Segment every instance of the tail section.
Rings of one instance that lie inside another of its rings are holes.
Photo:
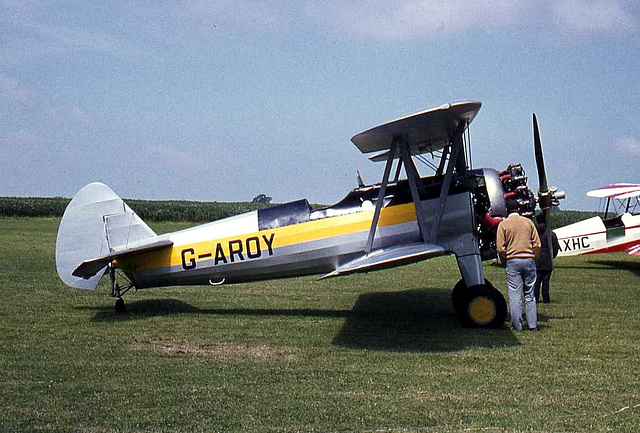
[[[85,261],[112,256],[117,252],[136,248],[148,243],[157,236],[150,227],[119,197],[107,186],[101,183],[91,183],[82,188],[71,201],[65,211],[59,227],[56,244],[56,264],[58,275],[66,285],[76,288],[94,290],[106,270],[108,261],[100,260],[100,269],[89,277],[75,276],[74,271]]]

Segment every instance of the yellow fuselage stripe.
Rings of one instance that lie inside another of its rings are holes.
[[[354,233],[370,229],[374,211],[370,210],[351,214],[327,218],[271,229],[223,238],[209,239],[194,243],[176,246],[171,249],[156,251],[133,257],[126,261],[126,267],[132,266],[137,269],[153,269],[178,265],[182,263],[182,251],[189,248],[195,251],[211,250],[212,243],[221,245],[225,255],[229,255],[229,241],[238,240],[245,242],[247,238],[265,235],[270,236],[273,232],[273,249],[286,246],[308,242],[331,237]],[[409,203],[383,208],[381,212],[378,227],[390,226],[409,222],[417,220],[413,203]],[[202,236],[206,236],[205,230]]]

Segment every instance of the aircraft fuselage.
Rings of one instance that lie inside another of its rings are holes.
[[[340,202],[333,206],[313,210],[304,199],[248,213],[160,236],[158,240],[167,239],[173,242],[174,247],[118,260],[117,267],[123,270],[139,288],[174,285],[226,284],[268,279],[330,273],[342,264],[362,255],[366,243],[380,186],[366,186],[353,190]],[[477,221],[474,198],[482,188],[483,174],[477,173],[475,177],[453,184],[444,209],[437,240],[446,252],[458,255],[478,254]],[[406,181],[389,184],[373,245],[374,249],[417,242],[421,239],[414,206]],[[425,189],[421,199],[429,220],[433,218],[442,180],[435,177],[421,178]]]
[[[624,213],[617,217],[604,220],[598,216],[587,219],[555,230],[560,245],[559,256],[571,256],[589,254],[620,252],[625,251],[628,247],[640,243],[640,214]]]

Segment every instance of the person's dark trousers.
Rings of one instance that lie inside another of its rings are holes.
[[[544,303],[550,303],[549,288],[549,283],[552,270],[537,270],[537,277],[534,288],[535,301],[539,303],[540,289],[542,285],[542,297]]]

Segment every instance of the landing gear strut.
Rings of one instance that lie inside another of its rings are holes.
[[[116,313],[122,313],[126,312],[125,304],[122,296],[132,288],[134,287],[134,283],[130,283],[123,288],[118,284],[116,282],[116,272],[115,274],[116,266],[111,262],[108,266],[109,270],[110,284],[110,296],[117,298],[115,305],[115,309]]]
[[[452,302],[458,318],[463,326],[478,328],[498,328],[502,326],[506,317],[507,309],[506,301],[501,293],[496,289],[485,278],[485,284],[481,284],[469,287],[468,288],[462,279],[457,283],[452,292]]]

